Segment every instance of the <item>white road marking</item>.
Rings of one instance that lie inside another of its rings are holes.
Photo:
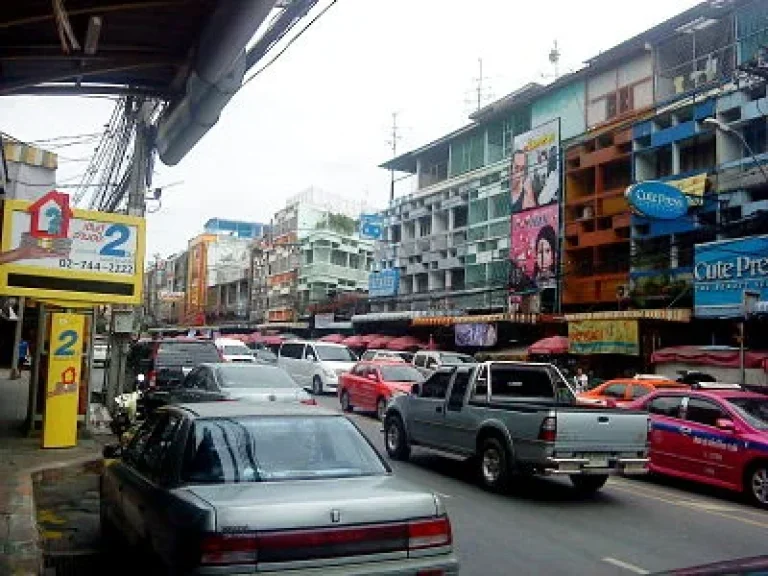
[[[649,574],[649,571],[632,564],[610,557],[603,557],[602,561],[613,565],[631,572],[642,575]]]

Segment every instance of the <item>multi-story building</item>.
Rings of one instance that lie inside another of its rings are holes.
[[[250,264],[249,271],[249,290],[248,315],[249,321],[257,324],[266,323],[269,305],[268,296],[268,280],[270,273],[269,255],[271,251],[271,246],[269,238],[255,240],[251,245],[249,259]]]
[[[297,294],[300,310],[306,310],[311,306],[326,302],[349,293],[365,293],[368,288],[368,276],[372,268],[373,256],[373,241],[360,239],[358,234],[349,230],[340,230],[332,225],[313,231],[302,239],[300,248],[301,258],[298,276]],[[350,217],[348,224],[355,230],[355,222]]]
[[[325,192],[316,188],[310,188],[288,199],[285,207],[277,212],[272,222],[272,246],[268,257],[269,269],[267,298],[269,307],[267,317],[268,323],[293,322],[298,319],[298,288],[302,241],[312,233],[329,225],[335,218],[342,217],[355,220],[366,210],[365,203],[353,201]]]
[[[219,218],[215,218],[207,221],[204,225],[204,232],[211,234],[232,236],[243,239],[256,239],[265,236],[268,230],[268,226],[261,223],[229,220]]]

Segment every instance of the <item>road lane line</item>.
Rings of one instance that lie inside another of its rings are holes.
[[[645,575],[650,573],[649,571],[632,564],[610,557],[604,557],[601,561],[611,564],[615,566],[637,574]]]
[[[632,490],[615,485],[612,485],[614,489],[630,494],[651,499],[681,507],[683,507],[704,513],[729,519],[735,521],[763,528],[768,529],[768,523],[760,522],[746,518],[732,515],[699,506],[684,500],[673,500],[646,493],[640,491]]]

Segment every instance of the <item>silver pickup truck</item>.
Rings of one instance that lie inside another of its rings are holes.
[[[642,412],[576,406],[574,392],[557,368],[550,364],[519,362],[488,362],[471,366],[442,367],[422,383],[414,385],[412,392],[394,397],[388,406],[384,422],[385,445],[390,457],[407,460],[412,446],[421,446],[457,456],[476,457],[481,483],[490,490],[501,491],[507,488],[512,475],[555,474],[568,475],[576,488],[586,494],[600,490],[611,474],[639,474],[647,472],[648,452],[647,437],[649,422],[647,414]]]

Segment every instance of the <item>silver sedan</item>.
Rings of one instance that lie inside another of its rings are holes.
[[[124,450],[115,445],[104,449],[109,460],[101,477],[101,520],[104,537],[150,547],[153,556],[160,559],[169,573],[218,574],[281,573],[323,575],[458,575],[458,564],[453,549],[450,521],[439,497],[395,478],[389,466],[351,421],[337,413],[299,404],[219,402],[162,407],[146,422]]]

